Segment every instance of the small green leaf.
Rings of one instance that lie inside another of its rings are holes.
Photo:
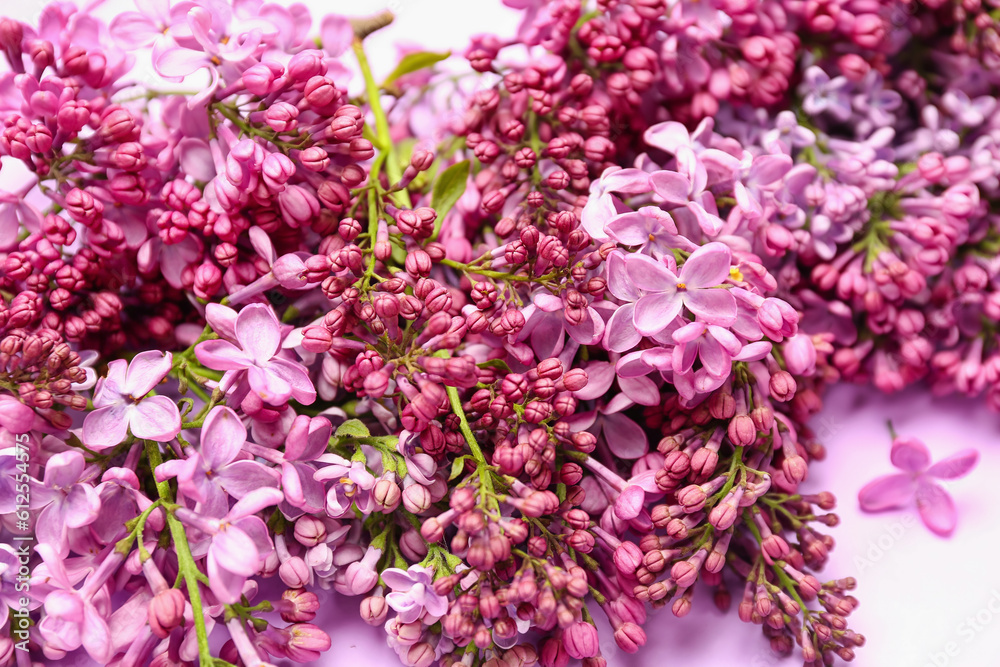
[[[370,432],[363,422],[357,419],[351,419],[346,421],[338,427],[335,433],[335,437],[370,437]]]
[[[493,359],[477,364],[477,367],[482,368],[493,368],[508,374],[512,373],[512,371],[506,362],[501,359]]]
[[[465,160],[449,167],[440,174],[435,183],[431,199],[431,207],[437,212],[437,218],[435,224],[435,230],[432,238],[436,239],[444,218],[450,210],[464,193],[466,189],[470,165],[469,161]]]
[[[408,54],[402,58],[400,62],[396,67],[387,77],[382,84],[382,88],[388,88],[398,79],[403,76],[432,66],[441,61],[446,59],[451,55],[450,51],[441,53],[422,51]]]
[[[454,461],[451,468],[451,472],[449,477],[449,481],[453,480],[459,476],[464,469],[466,459],[468,459],[468,455],[457,457]]]

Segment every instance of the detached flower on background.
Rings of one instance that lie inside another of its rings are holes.
[[[946,537],[952,535],[957,523],[957,513],[952,498],[935,480],[955,479],[967,475],[977,464],[979,457],[978,451],[973,449],[964,450],[932,465],[930,453],[926,445],[917,439],[894,437],[890,457],[893,465],[905,472],[879,477],[861,489],[858,495],[860,506],[866,513],[901,508],[915,501],[923,522],[935,534]]]

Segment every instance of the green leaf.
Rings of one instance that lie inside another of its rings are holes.
[[[459,457],[455,459],[452,465],[450,474],[449,481],[453,480],[459,476],[464,469],[465,465],[465,461],[469,458],[467,454]]]
[[[477,367],[482,368],[493,368],[508,374],[512,373],[512,371],[506,362],[501,359],[493,359],[477,364]]]
[[[351,419],[346,421],[338,427],[335,433],[335,437],[370,437],[370,432],[363,422],[357,419]]]
[[[396,67],[387,77],[382,84],[382,88],[388,88],[398,79],[404,75],[430,67],[447,58],[451,55],[450,51],[441,53],[421,51],[408,54],[402,58],[400,62]]]
[[[435,183],[431,199],[431,207],[437,212],[437,218],[435,224],[435,230],[432,238],[436,239],[444,218],[450,210],[464,193],[466,189],[470,165],[469,161],[465,160],[449,167],[439,175]]]

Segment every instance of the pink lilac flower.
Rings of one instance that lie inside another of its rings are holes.
[[[42,509],[35,524],[39,542],[49,545],[63,556],[68,553],[67,534],[69,530],[88,525],[97,520],[101,507],[100,497],[87,479],[86,463],[82,454],[74,449],[53,455],[46,464],[43,481],[32,483],[31,504],[33,509]]]
[[[954,479],[965,476],[975,467],[979,457],[977,450],[967,449],[937,462],[932,465],[929,451],[925,444],[914,438],[895,437],[890,454],[893,465],[905,472],[879,477],[862,488],[858,495],[860,505],[864,511],[873,512],[899,508],[909,504],[915,500],[919,512],[926,526],[934,533],[943,536],[949,536],[954,530],[957,523],[957,514],[952,498],[935,480]]]
[[[350,513],[352,504],[365,513],[371,512],[373,505],[371,491],[377,481],[361,461],[349,461],[334,454],[324,454],[316,460],[331,464],[320,469],[313,475],[316,481],[336,480],[327,491],[326,502],[327,511],[332,518],[339,518]]]
[[[210,588],[221,603],[232,604],[239,600],[246,579],[257,573],[273,547],[267,526],[256,514],[266,508],[278,504],[283,498],[281,491],[275,488],[262,488],[251,491],[235,504],[224,517],[217,519],[208,518],[185,508],[177,510],[178,519],[200,530],[208,536],[207,557],[207,570]]]
[[[139,353],[129,362],[118,358],[108,363],[108,375],[97,382],[93,402],[95,409],[85,417],[82,434],[83,443],[92,448],[101,449],[115,446],[123,441],[130,430],[138,438],[165,442],[174,438],[181,430],[181,420],[177,406],[173,400],[165,396],[146,396],[154,387],[167,376],[172,367],[172,355],[168,352],[153,350]]]
[[[316,393],[308,374],[301,365],[278,356],[282,337],[281,326],[270,307],[262,304],[251,304],[241,310],[236,319],[233,331],[237,344],[222,339],[205,341],[196,346],[195,353],[199,361],[207,367],[233,374],[221,384],[231,387],[237,384],[245,377],[251,390],[257,394],[261,400],[271,405],[284,405],[290,397],[307,406],[315,400]]]
[[[39,544],[35,548],[45,563],[33,572],[30,590],[32,595],[43,601],[45,614],[38,626],[38,633],[44,641],[44,649],[48,657],[59,659],[66,653],[83,647],[93,660],[107,665],[113,654],[113,640],[106,615],[98,606],[95,596],[108,578],[121,563],[123,556],[113,553],[113,547],[109,547],[101,555],[99,568],[88,576],[83,585],[79,589],[75,586],[80,577],[68,574],[63,557],[49,544]],[[107,603],[99,605],[106,610]]]
[[[12,396],[0,393],[0,427],[5,429],[15,434],[24,434],[31,430],[36,420],[36,416],[34,410],[20,402]]]
[[[256,488],[278,487],[278,475],[271,468],[252,460],[239,458],[247,438],[247,430],[233,410],[223,406],[217,406],[208,413],[201,431],[199,450],[185,459],[174,459],[163,463],[156,469],[156,476],[159,481],[177,476],[179,491],[202,504],[202,511],[210,515],[223,515],[228,509],[228,496],[240,499]]]
[[[393,591],[386,595],[386,602],[396,613],[400,623],[413,623],[425,615],[440,618],[448,612],[448,599],[436,593],[433,584],[433,568],[419,565],[412,565],[406,570],[395,568],[389,568],[382,572],[382,581]]]
[[[620,307],[613,316],[607,327],[606,339],[616,341],[614,351],[622,351],[637,344],[639,336],[650,336],[658,333],[670,325],[685,307],[704,321],[726,327],[736,319],[736,301],[732,294],[719,286],[730,276],[731,262],[731,250],[722,243],[712,242],[701,247],[690,255],[677,273],[664,263],[642,254],[628,254],[621,262],[608,260],[609,288],[615,296],[634,303]]]

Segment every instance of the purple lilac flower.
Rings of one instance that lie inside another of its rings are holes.
[[[91,448],[102,449],[115,446],[124,440],[129,430],[138,438],[166,442],[175,437],[181,429],[180,413],[173,400],[165,396],[146,396],[172,369],[172,355],[168,352],[152,350],[140,353],[129,362],[119,359],[111,361],[108,365],[108,375],[97,383],[93,401],[95,409],[85,417],[82,434],[84,443]]]
[[[199,450],[184,459],[174,459],[163,463],[156,469],[156,478],[160,481],[173,477],[177,477],[179,490],[189,497],[201,503],[202,512],[214,516],[225,514],[228,509],[228,497],[242,498],[255,488],[278,487],[278,474],[270,468],[253,460],[239,458],[247,438],[247,431],[237,415],[229,407],[217,406],[208,413],[201,431]]]
[[[222,385],[231,387],[239,383],[245,377],[251,390],[257,394],[261,400],[271,405],[284,405],[290,397],[303,404],[311,404],[315,399],[316,393],[308,374],[301,365],[278,356],[282,336],[280,323],[269,306],[261,304],[251,304],[241,310],[235,321],[233,331],[237,344],[222,339],[205,341],[196,346],[195,353],[200,362],[210,368],[227,371],[228,379],[224,378]]]
[[[935,535],[948,536],[953,532],[957,523],[957,513],[951,497],[935,480],[960,478],[968,474],[975,466],[979,459],[978,450],[968,449],[946,458],[932,465],[929,451],[925,444],[916,439],[896,437],[892,442],[891,457],[892,464],[904,472],[879,477],[862,488],[858,495],[861,508],[869,513],[903,507],[914,501],[925,524]]]
[[[395,568],[389,568],[382,572],[382,580],[392,591],[386,597],[386,602],[395,611],[400,623],[413,623],[425,615],[440,618],[448,612],[448,602],[446,598],[434,592],[433,583],[433,568],[413,564],[406,570]]]

